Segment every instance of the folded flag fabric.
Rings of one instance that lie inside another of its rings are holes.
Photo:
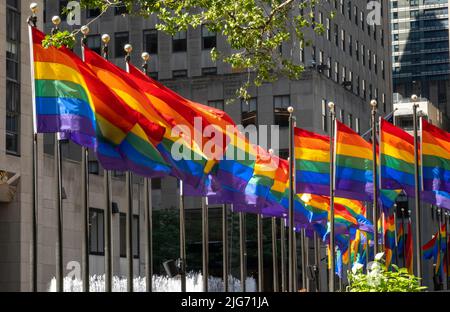
[[[132,131],[139,127],[140,121],[139,115],[136,111],[129,107],[104,84],[86,64],[71,51],[64,47],[59,48],[51,47],[46,49],[41,45],[45,34],[32,27],[36,111],[37,127],[38,132],[60,132],[64,136],[83,146],[94,149],[104,169],[122,171],[136,169],[135,154],[127,148]],[[162,158],[158,157],[159,153],[155,153],[154,158],[140,163],[146,173],[151,172],[151,176],[165,176],[170,169]],[[147,132],[139,133],[148,140],[148,135],[157,140],[162,136],[165,129],[149,121],[141,124]],[[146,152],[152,154],[152,150]]]
[[[434,260],[437,256],[438,252],[438,245],[439,241],[438,238],[439,236],[437,232],[436,234],[434,234],[430,241],[429,241],[422,247],[423,253],[424,258],[428,260],[433,258]]]
[[[294,138],[295,148],[296,187],[297,193],[305,193],[329,196],[330,192],[330,142],[329,137],[321,135],[299,128],[295,128],[295,134]]]
[[[403,257],[404,256],[405,242],[405,236],[403,222],[401,222],[397,233],[397,250],[399,257]]]
[[[390,214],[392,215],[386,216],[385,214],[384,221],[384,235],[385,237],[384,242],[386,257],[386,268],[389,268],[392,262],[392,258],[395,250],[396,245],[395,230],[395,219],[394,212]]]
[[[414,176],[415,172],[414,157],[414,138],[403,130],[393,125],[384,119],[380,119],[380,164],[381,170],[380,174],[381,178],[381,188],[388,189],[403,189],[408,196],[414,196],[415,188]]]
[[[442,130],[432,125],[425,119],[421,116],[421,127],[422,131],[421,142],[421,146],[423,187],[424,191],[441,191],[449,193],[450,191],[450,133]]]
[[[342,197],[365,201],[371,201],[373,197],[373,173],[372,169],[373,163],[373,158],[372,145],[366,141],[358,134],[344,124],[336,120],[335,153],[335,193],[337,197]]]

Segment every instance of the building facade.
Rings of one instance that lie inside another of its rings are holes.
[[[393,81],[394,91],[406,98],[416,94],[429,99],[445,116],[444,125],[448,129],[448,117],[450,113],[449,82],[450,67],[449,50],[449,43],[448,0],[390,0],[391,10],[392,49]]]
[[[225,39],[201,27],[171,36],[156,30],[156,16],[146,19],[124,15],[120,8],[112,9],[91,25],[88,46],[98,52],[101,48],[101,34],[108,33],[111,37],[110,59],[118,65],[124,67],[123,45],[130,42],[134,48],[132,63],[141,64],[140,51],[151,53],[150,75],[185,97],[225,110],[238,124],[279,125],[279,140],[272,145],[283,158],[287,155],[288,131],[284,113],[289,105],[294,107],[298,127],[326,134],[330,132],[328,102],[335,101],[337,118],[362,134],[370,127],[370,99],[378,99],[379,114],[383,116],[392,111],[392,86],[388,5],[381,6],[381,24],[369,25],[367,18],[372,8],[367,9],[365,1],[336,1],[324,1],[315,8],[315,19],[325,24],[325,33],[321,36],[306,28],[306,38],[311,39],[312,45],[303,47],[294,40],[280,48],[284,55],[292,55],[298,63],[304,64],[305,70],[300,80],[292,81],[285,78],[249,90],[253,98],[247,103],[236,99],[230,104],[225,104],[236,97],[236,90],[247,80],[247,75],[233,70],[230,65],[210,60],[211,47],[230,52]],[[0,203],[0,243],[9,251],[0,255],[0,290],[29,290],[30,271],[29,255],[31,234],[31,127],[32,123],[27,32],[25,20],[28,15],[28,2],[20,1],[23,5],[20,24],[20,70],[22,74],[17,84],[20,88],[20,111],[13,111],[10,96],[0,102],[1,116],[16,116],[21,127],[17,134],[12,124],[4,128],[0,125],[0,170],[7,170],[10,176],[19,172],[21,176],[17,186],[17,193],[11,203]],[[55,271],[56,206],[53,173],[53,135],[39,135],[39,288],[42,292],[46,290]],[[80,167],[81,150],[73,144],[63,144],[63,184],[66,195],[64,201],[64,265],[81,260]],[[91,274],[103,274],[103,261],[103,171],[93,157],[90,162],[90,186],[89,203],[91,208]],[[113,200],[115,207],[114,225],[113,264],[115,275],[126,275],[126,258],[121,257],[124,242],[122,234],[125,193],[123,173],[116,172],[113,178]],[[139,239],[144,230],[143,193],[142,182],[136,177],[134,187],[134,202],[135,225],[140,225],[135,234],[135,274],[143,276],[145,272],[144,260],[144,239]],[[152,180],[152,204],[154,210],[178,210],[178,185],[175,179]],[[47,0],[39,6],[44,9],[39,19],[47,33],[51,28],[51,17],[59,14],[68,1]],[[194,225],[200,217],[200,202],[194,198],[186,198],[188,220]],[[4,45],[0,45],[0,55],[10,63],[6,50],[12,39],[3,38]],[[82,25],[100,13],[94,9],[82,13]],[[200,237],[196,236],[188,247],[188,253],[198,253]],[[8,71],[2,70],[2,87],[6,88],[9,78],[3,75]],[[220,213],[210,213],[220,228]],[[221,265],[214,262],[210,264],[212,272]],[[270,257],[265,263],[268,272],[271,267]],[[249,258],[249,274],[253,273],[252,262]],[[326,275],[323,271],[322,285],[326,285]],[[1,4],[0,10],[5,13],[7,5]],[[60,28],[71,29],[64,21]],[[266,273],[266,284],[270,284],[269,273]],[[16,145],[21,148],[12,155],[10,149],[17,150]],[[333,10],[336,15],[332,20],[329,16]],[[251,240],[248,244],[250,250],[254,246]],[[217,227],[211,224],[211,231]]]

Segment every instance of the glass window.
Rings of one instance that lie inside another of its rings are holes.
[[[127,215],[124,213],[120,213],[119,236],[120,234],[120,257],[122,257],[122,258],[127,256],[126,251],[127,242],[126,237],[126,221]]]
[[[355,129],[356,127],[355,131],[359,134],[360,134],[360,120],[359,118],[355,118]]]
[[[175,78],[182,78],[187,77],[187,70],[174,70],[172,73],[172,77]]]
[[[88,162],[88,166],[89,174],[93,174],[98,175],[99,173],[99,164],[97,160],[93,160]]]
[[[144,50],[145,51],[151,54],[157,54],[158,52],[158,33],[156,29],[152,29],[148,30],[144,30],[143,34]]]
[[[140,229],[139,216],[137,215],[133,215],[132,234],[132,243],[133,257],[135,258],[139,258],[140,254]]]
[[[221,110],[224,110],[224,101],[222,100],[211,100],[213,101],[208,101],[208,106]]]
[[[289,125],[289,114],[287,110],[287,109],[290,105],[290,96],[288,95],[285,95],[281,96],[274,96],[274,121],[275,125],[277,125],[281,127],[288,127]]]
[[[115,56],[116,58],[125,57],[126,54],[124,50],[124,46],[129,43],[129,33],[127,32],[119,32],[115,33],[115,43],[114,41],[115,47]]]
[[[242,99],[241,102],[241,116],[242,124],[245,128],[248,125],[257,125],[257,99],[255,98],[251,98],[247,101],[246,101]]]
[[[97,8],[98,9],[87,9],[86,12],[86,17],[89,18],[93,18],[98,16],[99,14],[100,16],[101,10]]]
[[[90,254],[97,255],[104,255],[104,211],[99,209],[90,208],[89,215],[89,230],[90,236],[89,234],[90,241],[89,248]]]
[[[211,49],[216,47],[216,33],[209,30],[206,25],[202,25],[202,30],[201,28],[202,34],[202,49]]]
[[[102,54],[102,49],[101,36],[99,35],[91,35],[87,37],[87,44],[88,48],[100,55]]]
[[[217,67],[204,67],[206,68],[202,68],[202,75],[205,76],[212,75],[216,75],[217,73]]]
[[[351,128],[353,128],[353,118],[352,114],[348,114],[347,118],[348,116],[347,125]]]
[[[173,52],[185,52],[187,49],[187,35],[186,31],[178,31],[173,37],[172,42],[173,48]]]
[[[120,5],[114,7],[114,14],[117,15],[122,15],[128,13],[127,8],[124,4],[120,4]]]
[[[328,124],[327,107],[327,101],[324,99],[323,98],[321,103],[322,115],[322,130],[325,132],[329,131],[328,130]]]

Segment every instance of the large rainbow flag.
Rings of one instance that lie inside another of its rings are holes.
[[[32,28],[36,109],[37,131],[51,133],[60,132],[78,144],[95,149],[103,167],[110,170],[132,170],[140,166],[140,173],[152,176],[163,176],[169,172],[169,167],[154,149],[148,149],[147,154],[154,154],[152,158],[147,158],[142,163],[137,163],[133,153],[126,149],[126,142],[132,130],[136,128],[142,129],[142,136],[147,140],[159,140],[162,136],[165,129],[150,121],[143,122],[136,111],[130,108],[103,83],[96,76],[88,66],[69,49],[51,47],[46,49],[41,45],[45,35],[36,28]]]
[[[434,126],[422,117],[421,120],[421,127],[422,131],[421,142],[422,150],[421,148],[422,164],[423,188],[426,191],[439,191],[450,192],[450,133],[444,131]]]
[[[414,138],[403,130],[395,126],[384,119],[380,119],[380,162],[381,170],[380,174],[381,178],[381,187],[387,189],[403,189],[408,196],[414,196],[415,192],[414,171],[415,173],[414,156]]]
[[[294,145],[295,143],[295,157],[296,179],[296,189],[297,193],[307,193],[321,195],[330,195],[330,144],[329,137],[321,135],[305,130],[299,128],[295,128]]]
[[[372,201],[373,195],[373,173],[372,169],[373,163],[373,158],[372,145],[366,141],[358,134],[344,124],[336,120],[335,153],[335,193],[337,197],[342,197],[365,201]]]

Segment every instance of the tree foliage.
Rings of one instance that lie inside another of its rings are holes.
[[[225,49],[211,49],[211,59],[231,64],[232,68],[248,73],[248,80],[237,92],[239,97],[248,98],[247,90],[251,85],[258,86],[266,82],[272,82],[282,76],[298,80],[305,67],[292,57],[292,53],[298,53],[298,47],[311,44],[305,36],[305,30],[309,28],[321,35],[324,31],[324,26],[314,19],[314,8],[321,5],[321,1],[315,0],[136,0],[80,0],[81,6],[85,8],[100,8],[103,13],[114,7],[125,6],[127,14],[137,15],[147,17],[155,14],[158,18],[157,29],[173,35],[178,31],[204,26],[211,31],[223,36],[229,46]],[[65,40],[61,34],[57,41],[50,38],[46,41],[49,45],[72,40],[74,33],[65,32]],[[291,53],[281,53],[283,42],[295,47]]]

